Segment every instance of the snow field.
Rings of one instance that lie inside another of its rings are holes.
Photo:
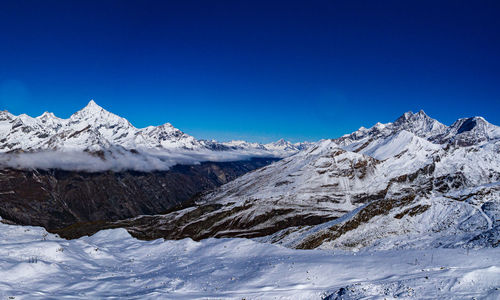
[[[209,239],[198,242],[187,239],[176,241],[140,241],[133,238],[123,229],[105,230],[93,236],[67,241],[47,233],[41,228],[0,224],[0,297],[20,299],[109,298],[156,299],[320,299],[340,291],[346,299],[380,299],[393,297],[423,299],[441,298],[452,299],[470,299],[474,297],[492,299],[500,298],[500,251],[493,249],[469,250],[459,249],[402,250],[348,252],[316,250],[295,250],[245,239]]]

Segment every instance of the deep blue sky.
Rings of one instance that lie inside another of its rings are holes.
[[[92,98],[103,107],[128,119],[138,127],[169,122],[197,138],[238,139],[266,142],[283,137],[295,141],[335,137],[379,121],[390,122],[406,111],[422,109],[447,125],[460,117],[481,115],[493,123],[500,125],[500,1],[192,1],[5,1],[0,2],[0,108],[19,114],[38,115],[48,110],[63,118],[84,106]]]

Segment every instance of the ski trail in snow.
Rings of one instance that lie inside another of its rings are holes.
[[[485,219],[488,225],[488,230],[491,230],[493,227],[493,222],[489,216],[484,212],[481,206],[482,205],[472,205]]]

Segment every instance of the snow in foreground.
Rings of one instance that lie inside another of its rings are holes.
[[[315,250],[294,250],[244,239],[209,239],[198,243],[188,239],[177,241],[158,240],[147,242],[134,239],[124,230],[118,229],[102,231],[93,236],[67,241],[46,233],[42,228],[0,224],[0,299],[71,298],[121,297],[147,299],[214,299],[320,299],[332,294],[342,295],[343,299],[414,298],[500,299],[500,251],[496,249],[485,249],[467,252],[463,249],[403,250],[372,252],[344,253]]]

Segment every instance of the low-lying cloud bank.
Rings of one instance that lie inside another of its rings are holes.
[[[253,150],[251,151],[242,150],[222,151],[200,150],[186,150],[182,149],[173,151],[156,151],[152,150],[138,151],[130,151],[121,149],[113,151],[110,150],[99,153],[90,153],[82,151],[47,151],[19,153],[4,153],[0,154],[0,168],[29,169],[58,169],[72,171],[100,172],[109,170],[116,171],[132,170],[139,171],[164,171],[177,164],[198,164],[205,161],[219,162],[247,160],[253,157],[280,157],[274,152]]]

